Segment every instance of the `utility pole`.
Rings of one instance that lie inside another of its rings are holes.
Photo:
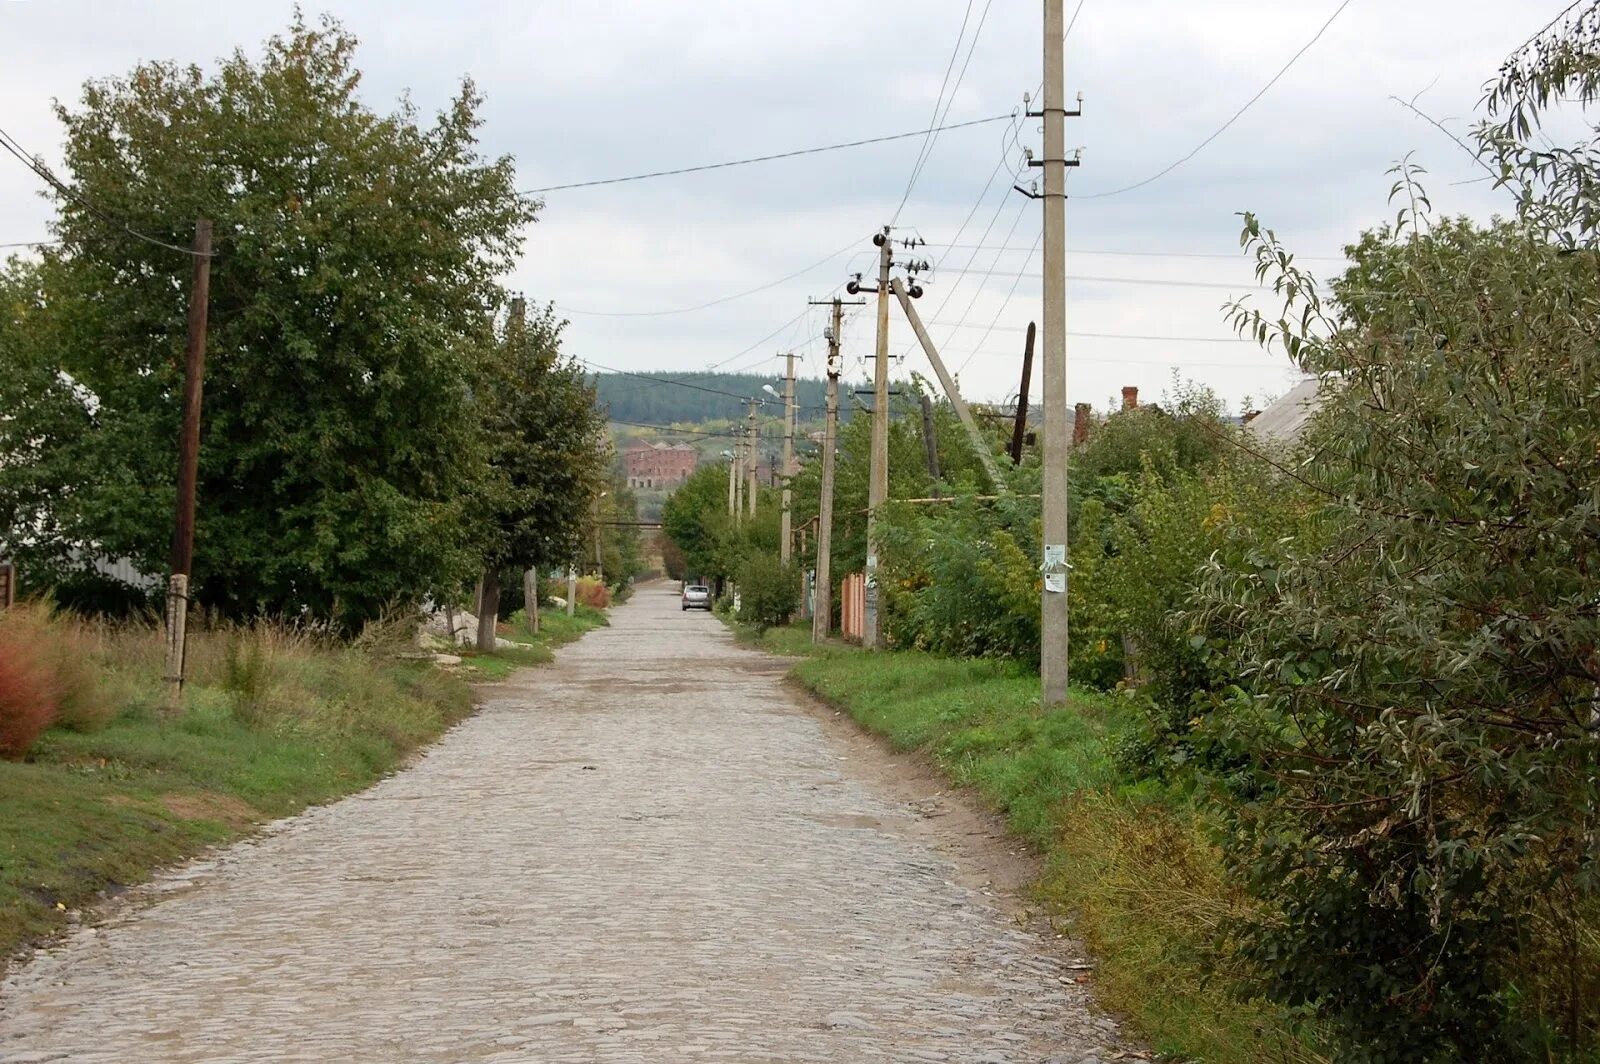
[[[567,566],[567,603],[566,612],[569,617],[575,616],[577,579],[576,566],[575,560]]]
[[[1029,392],[1036,334],[1035,323],[1030,322],[1027,328],[1017,410],[1015,418],[1011,448],[1011,457],[1014,467],[1020,463],[1027,422]]]
[[[738,436],[735,443],[734,474],[734,508],[733,513],[735,524],[741,522],[743,517],[745,481],[744,470],[748,443],[747,438],[747,426],[742,425],[738,426]]]
[[[879,249],[877,323],[874,368],[874,403],[871,426],[868,512],[867,517],[863,646],[872,650],[880,647],[879,588],[879,551],[878,524],[888,493],[888,421],[889,413],[888,372],[890,271],[892,263],[892,243],[887,226],[872,238]]]
[[[988,442],[979,428],[962,396],[954,379],[948,372],[912,303],[920,288],[908,290],[898,278],[889,283],[928,358],[951,404],[968,435],[969,441],[980,463],[997,491],[1004,493],[1007,489],[1007,482],[1003,480]]]
[[[793,554],[793,542],[791,506],[792,502],[791,480],[795,472],[794,463],[794,436],[796,427],[794,354],[791,350],[786,357],[786,376],[784,396],[785,408],[785,432],[783,462],[781,533],[781,560],[786,567],[791,561]]]
[[[1043,383],[1044,429],[1043,454],[1041,636],[1042,705],[1047,709],[1063,705],[1067,699],[1069,650],[1067,572],[1067,467],[1069,444],[1067,419],[1065,182],[1066,170],[1064,84],[1064,0],[1043,0],[1043,110],[1029,116],[1043,118],[1043,159],[1030,164],[1043,167]]]
[[[933,486],[932,490],[935,497],[940,495],[938,484],[941,476],[938,458],[933,405],[930,396],[924,391],[920,396],[923,426],[923,435],[927,470]]]
[[[838,404],[838,385],[842,367],[840,352],[842,340],[842,300],[836,297],[832,301],[832,323],[825,331],[828,344],[826,411],[823,446],[818,529],[815,602],[812,632],[813,643],[825,640],[831,633],[831,555]],[[864,305],[864,301],[856,301],[856,305]]]
[[[603,492],[595,498],[594,511],[594,541],[596,572],[601,584],[604,586],[601,513],[602,499],[609,493]]]
[[[751,518],[755,517],[759,488],[758,468],[759,464],[759,433],[757,427],[757,411],[760,401],[751,397],[749,405],[747,437],[749,441],[747,468],[748,481],[747,494],[748,513]]]
[[[731,518],[736,518],[738,514],[737,488],[738,480],[738,440],[735,439],[733,448],[724,453],[729,465],[728,504],[728,513]]]
[[[196,221],[187,320],[186,365],[177,480],[177,504],[166,614],[166,674],[174,709],[180,708],[185,668],[186,627],[192,568],[204,365],[208,317],[212,222],[202,217]]]

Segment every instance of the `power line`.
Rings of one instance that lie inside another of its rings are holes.
[[[1020,284],[1021,276],[1019,272],[1001,305],[995,314],[973,352],[962,363],[956,370],[957,376],[963,371],[993,332]],[[1036,237],[1027,261],[1031,261],[1038,249],[1043,237],[1043,223]],[[965,315],[962,321],[954,324],[954,328],[965,327]]]
[[[1070,247],[1067,252],[1071,255],[1090,255],[1231,261],[1249,265],[1251,261],[1238,254],[1208,253],[1201,252],[1088,248]],[[926,246],[956,250],[978,249],[983,250],[993,250],[997,245],[980,245],[931,241]],[[1349,262],[1345,256],[1316,256],[1295,254],[1295,259],[1301,261]],[[1017,247],[1009,250],[1020,252],[1023,248]]]
[[[805,317],[809,307],[787,321],[774,330],[735,354],[718,362],[709,364],[707,370],[716,370],[746,355]]]
[[[891,221],[891,225],[896,223],[915,185],[931,156],[937,141],[937,128],[947,119],[970,63],[993,1],[987,0],[975,29],[959,74],[950,90],[949,97],[945,99],[943,83],[934,108],[934,130],[926,140],[912,171],[901,201],[897,206]],[[968,0],[967,11],[944,79],[948,81],[950,68],[960,50],[961,40],[971,10],[972,0]],[[939,111],[942,99],[944,112]]]
[[[200,254],[189,248],[171,244],[135,230],[124,222],[114,218],[60,180],[50,169],[29,153],[17,140],[4,130],[0,128],[0,146],[17,159],[28,169],[64,196],[74,201],[108,225],[149,244],[189,256]],[[213,254],[206,251],[205,256]]]
[[[561,306],[562,313],[601,317],[649,317],[666,316],[690,313],[724,304],[759,293],[800,277],[839,257],[856,246],[859,241],[852,239],[849,243],[815,262],[793,273],[751,289],[692,306],[651,311],[629,311],[609,312],[586,310]]]
[[[1349,4],[1352,0],[1343,0],[1308,42],[1301,47],[1267,83],[1225,122],[1187,154],[1145,179],[1122,187],[1103,192],[1081,195],[1074,198],[1083,199],[1099,199],[1122,194],[1145,186],[1163,177],[1191,159],[1228,129],[1268,92],[1323,35]]]
[[[47,246],[60,244],[64,241],[58,240],[50,240],[30,241],[7,243],[0,243],[0,248],[27,248]]]
[[[957,39],[952,49],[936,98],[930,122],[930,130],[924,139],[912,168],[911,174],[899,205],[891,222],[897,221],[899,214],[910,194],[919,174],[933,137],[932,128],[939,124],[941,106],[949,79],[964,36],[971,12],[973,0],[967,1]]]
[[[1231,283],[1181,280],[1171,279],[1068,274],[1066,280],[1087,283],[1122,284],[1164,287],[1176,287],[1224,290],[1255,289],[1266,291],[1271,289],[1267,286],[1252,282]],[[1006,278],[1013,277],[1042,278],[1043,273],[1020,271],[989,271],[984,274],[985,281],[991,276]],[[974,271],[962,270],[958,275]]]
[[[1246,338],[1143,334],[1068,330],[1067,335],[1073,337],[1103,339],[1184,343],[1235,343],[1254,344],[1252,340]],[[931,321],[927,324],[969,329],[986,328],[977,323]],[[1026,331],[1023,326],[1003,326],[995,325],[989,328],[993,331],[1012,333],[1022,333]]]
[[[715,395],[730,397],[742,402],[750,400],[750,396],[695,384],[688,382],[650,376],[603,365],[584,358],[574,356],[578,362],[592,369],[631,377],[664,385],[670,385]]]
[[[569,183],[524,190],[518,195],[531,196],[549,192],[616,184],[656,178],[694,173],[784,159],[912,138],[930,133],[972,127],[1009,119],[1013,116],[1008,113],[925,129],[804,149],[702,165],[603,179]]]

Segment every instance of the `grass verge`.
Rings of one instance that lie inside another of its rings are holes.
[[[1125,696],[1075,692],[1066,711],[1041,714],[1038,673],[998,661],[944,658],[908,651],[869,654],[840,644],[812,647],[807,628],[771,628],[755,642],[768,650],[801,658],[792,673],[800,683],[903,751],[922,751],[955,784],[970,788],[1006,817],[1012,831],[1043,857],[1046,869],[1035,889],[1040,906],[1090,947],[1097,960],[1096,989],[1100,1004],[1130,1019],[1159,1052],[1176,1058],[1218,1064],[1258,1064],[1265,1062],[1323,1062],[1281,1009],[1242,992],[1247,973],[1220,943],[1219,928],[1247,902],[1228,885],[1202,815],[1182,794],[1123,778],[1112,753],[1119,736],[1133,724],[1134,705]]]
[[[496,682],[508,678],[516,669],[544,664],[553,660],[553,649],[577,639],[589,630],[609,625],[605,611],[579,604],[573,617],[568,617],[562,609],[541,610],[539,633],[529,631],[525,611],[519,610],[498,626],[498,635],[516,645],[499,647],[494,651],[485,653],[466,648],[456,651],[463,659],[458,671],[475,682]]]
[[[62,929],[70,913],[109,891],[145,880],[154,869],[245,834],[256,825],[362,789],[397,768],[412,754],[472,711],[470,680],[550,659],[550,648],[606,621],[598,611],[549,618],[536,642],[499,652],[469,669],[452,672],[412,659],[409,624],[371,633],[352,644],[265,624],[191,632],[187,682],[181,708],[171,708],[162,681],[162,637],[156,628],[96,626],[21,608],[0,614],[0,634],[19,635],[59,669],[46,697],[56,720],[19,760],[0,761],[0,969],[19,949]],[[23,696],[0,690],[0,710]]]

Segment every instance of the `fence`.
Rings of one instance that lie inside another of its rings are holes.
[[[848,641],[860,642],[863,636],[866,595],[865,577],[863,573],[853,573],[845,576],[841,584],[840,600],[842,636]]]

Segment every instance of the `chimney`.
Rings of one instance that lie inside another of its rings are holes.
[[[1086,443],[1089,434],[1091,418],[1091,407],[1089,403],[1075,403],[1073,424],[1072,445],[1075,447]]]
[[[1136,386],[1123,386],[1121,390],[1122,392],[1122,409],[1129,410],[1135,409],[1138,405],[1138,390]]]

